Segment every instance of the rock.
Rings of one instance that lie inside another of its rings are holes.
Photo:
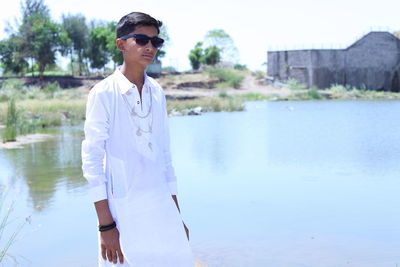
[[[173,109],[170,114],[172,116],[181,116],[184,115],[180,112],[174,109]]]
[[[189,110],[188,115],[201,115],[202,113],[202,107],[198,106],[200,107],[196,107],[194,108]]]

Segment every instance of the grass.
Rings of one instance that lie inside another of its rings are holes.
[[[303,90],[307,88],[308,87],[304,84],[299,82],[295,79],[289,79],[287,82],[288,88],[292,90]]]
[[[6,119],[6,127],[3,133],[3,141],[4,143],[10,141],[15,141],[17,136],[17,129],[18,117],[14,99],[10,99],[9,103],[8,103]]]
[[[203,111],[208,112],[232,111],[240,111],[244,109],[243,100],[236,98],[226,96],[228,97],[207,97],[195,99],[185,100],[169,100],[167,103],[167,108],[169,115],[174,111],[185,111],[201,106]]]
[[[85,113],[86,101],[86,94],[78,89],[63,90],[56,82],[47,84],[43,89],[36,87],[26,87],[17,79],[5,80],[0,88],[0,123],[6,124],[6,128],[3,137],[3,142],[15,140],[15,136],[36,132],[38,128],[42,128],[79,123],[83,121]],[[10,116],[10,101],[15,101],[14,108],[14,114]]]
[[[18,266],[16,259],[12,256],[7,253],[8,250],[14,242],[17,236],[20,232],[26,223],[29,222],[29,217],[24,220],[23,222],[18,225],[14,231],[10,232],[9,228],[10,224],[10,215],[13,210],[15,205],[15,201],[12,202],[6,212],[3,215],[3,206],[5,202],[6,198],[6,194],[0,190],[0,242],[3,243],[0,249],[0,264],[4,263],[7,256],[14,262],[15,266]],[[7,227],[6,233],[11,233],[11,235],[5,238],[4,234]]]
[[[236,88],[234,89],[240,88],[241,84],[245,77],[244,71],[241,71],[232,69],[222,68],[213,67],[206,69],[206,71],[210,76],[220,79],[219,87],[225,87]]]

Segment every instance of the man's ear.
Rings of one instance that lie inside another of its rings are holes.
[[[124,41],[120,39],[116,39],[116,45],[118,49],[122,52],[125,50],[124,45]]]

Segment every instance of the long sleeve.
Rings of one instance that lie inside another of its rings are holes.
[[[107,198],[106,182],[106,178],[104,165],[105,151],[105,143],[109,136],[108,129],[109,131],[109,117],[110,117],[107,103],[105,98],[105,94],[97,91],[93,88],[89,94],[86,109],[86,118],[84,127],[85,139],[82,143],[82,165],[83,175],[89,183],[90,187],[90,193],[93,201],[96,202]]]
[[[177,181],[174,168],[172,162],[171,154],[170,149],[170,137],[169,133],[168,116],[165,96],[163,93],[163,102],[162,100],[163,106],[164,115],[163,122],[164,120],[163,139],[163,153],[165,168],[165,176],[172,196],[173,195],[177,195],[178,191],[177,190]]]

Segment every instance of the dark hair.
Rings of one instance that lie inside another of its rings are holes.
[[[149,15],[144,13],[138,12],[132,12],[122,17],[116,26],[116,37],[119,38],[122,36],[127,35],[132,32],[139,26],[154,26],[157,30],[159,35],[160,31],[160,27],[162,26],[162,22],[158,20],[155,19]]]

